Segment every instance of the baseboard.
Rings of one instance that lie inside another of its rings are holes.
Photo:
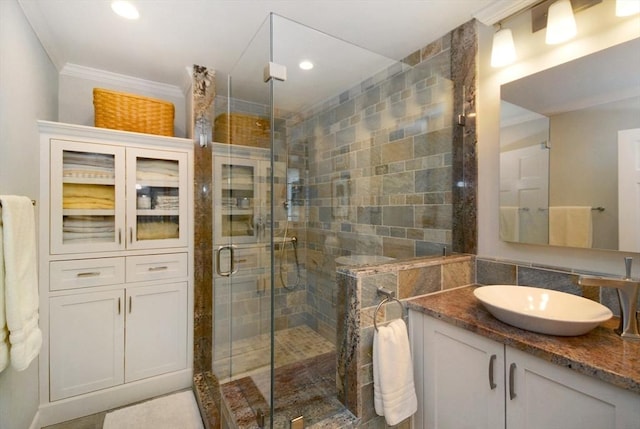
[[[30,423],[29,429],[39,429],[45,425],[43,425],[41,424],[40,419],[40,415],[39,411],[37,411],[33,419],[31,425]]]
[[[42,427],[109,410],[175,391],[191,387],[193,383],[193,369],[185,370],[137,381],[90,393],[49,403],[41,404],[36,415],[39,425],[29,429],[38,429]]]

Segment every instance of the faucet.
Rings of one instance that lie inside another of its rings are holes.
[[[637,309],[638,295],[640,287],[640,280],[631,278],[631,271],[632,257],[625,257],[625,278],[617,278],[603,277],[584,275],[579,276],[578,284],[582,286],[590,286],[609,287],[616,288],[619,300],[621,312],[620,320],[620,324],[616,331],[623,339],[640,340],[640,335],[637,317]]]

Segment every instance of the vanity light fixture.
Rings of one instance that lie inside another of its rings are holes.
[[[311,61],[307,60],[304,60],[299,63],[299,68],[306,71],[306,70],[310,70],[313,69],[314,65]]]
[[[135,20],[139,18],[139,13],[137,9],[131,2],[122,0],[116,0],[111,3],[111,7],[114,12],[118,15],[126,19]]]
[[[640,13],[640,0],[616,0],[616,16],[620,17],[624,17],[629,16]]]
[[[572,7],[570,0],[558,0],[550,6],[548,10],[546,34],[546,43],[550,45],[558,44],[566,41],[572,38],[576,35],[577,31],[575,19]]]
[[[513,63],[516,59],[516,52],[511,29],[505,28],[501,28],[495,33],[494,33],[492,46],[491,59],[491,66],[495,68],[502,67]]]

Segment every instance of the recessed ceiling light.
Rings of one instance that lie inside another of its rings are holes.
[[[304,60],[299,63],[299,67],[303,70],[311,70],[314,66],[314,65],[311,61],[307,60]]]
[[[112,10],[118,15],[122,17],[127,19],[134,20],[139,18],[139,13],[136,7],[130,2],[121,0],[111,2],[111,6]]]

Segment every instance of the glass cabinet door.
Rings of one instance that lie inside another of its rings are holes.
[[[128,227],[127,246],[132,249],[183,246],[187,244],[187,197],[186,192],[187,186],[187,157],[185,153],[128,148],[127,153],[127,219]]]
[[[51,205],[51,250],[52,254],[83,252],[88,250],[95,251],[121,250],[125,248],[124,238],[125,218],[124,199],[125,201],[124,172],[125,148],[60,140],[51,140],[51,175],[50,179]]]
[[[214,206],[214,239],[217,244],[228,244],[232,239],[234,243],[252,243],[257,242],[264,231],[264,223],[256,217],[256,208],[260,203],[256,200],[258,183],[257,176],[257,160],[241,158],[234,158],[214,157],[214,187],[215,191]]]

